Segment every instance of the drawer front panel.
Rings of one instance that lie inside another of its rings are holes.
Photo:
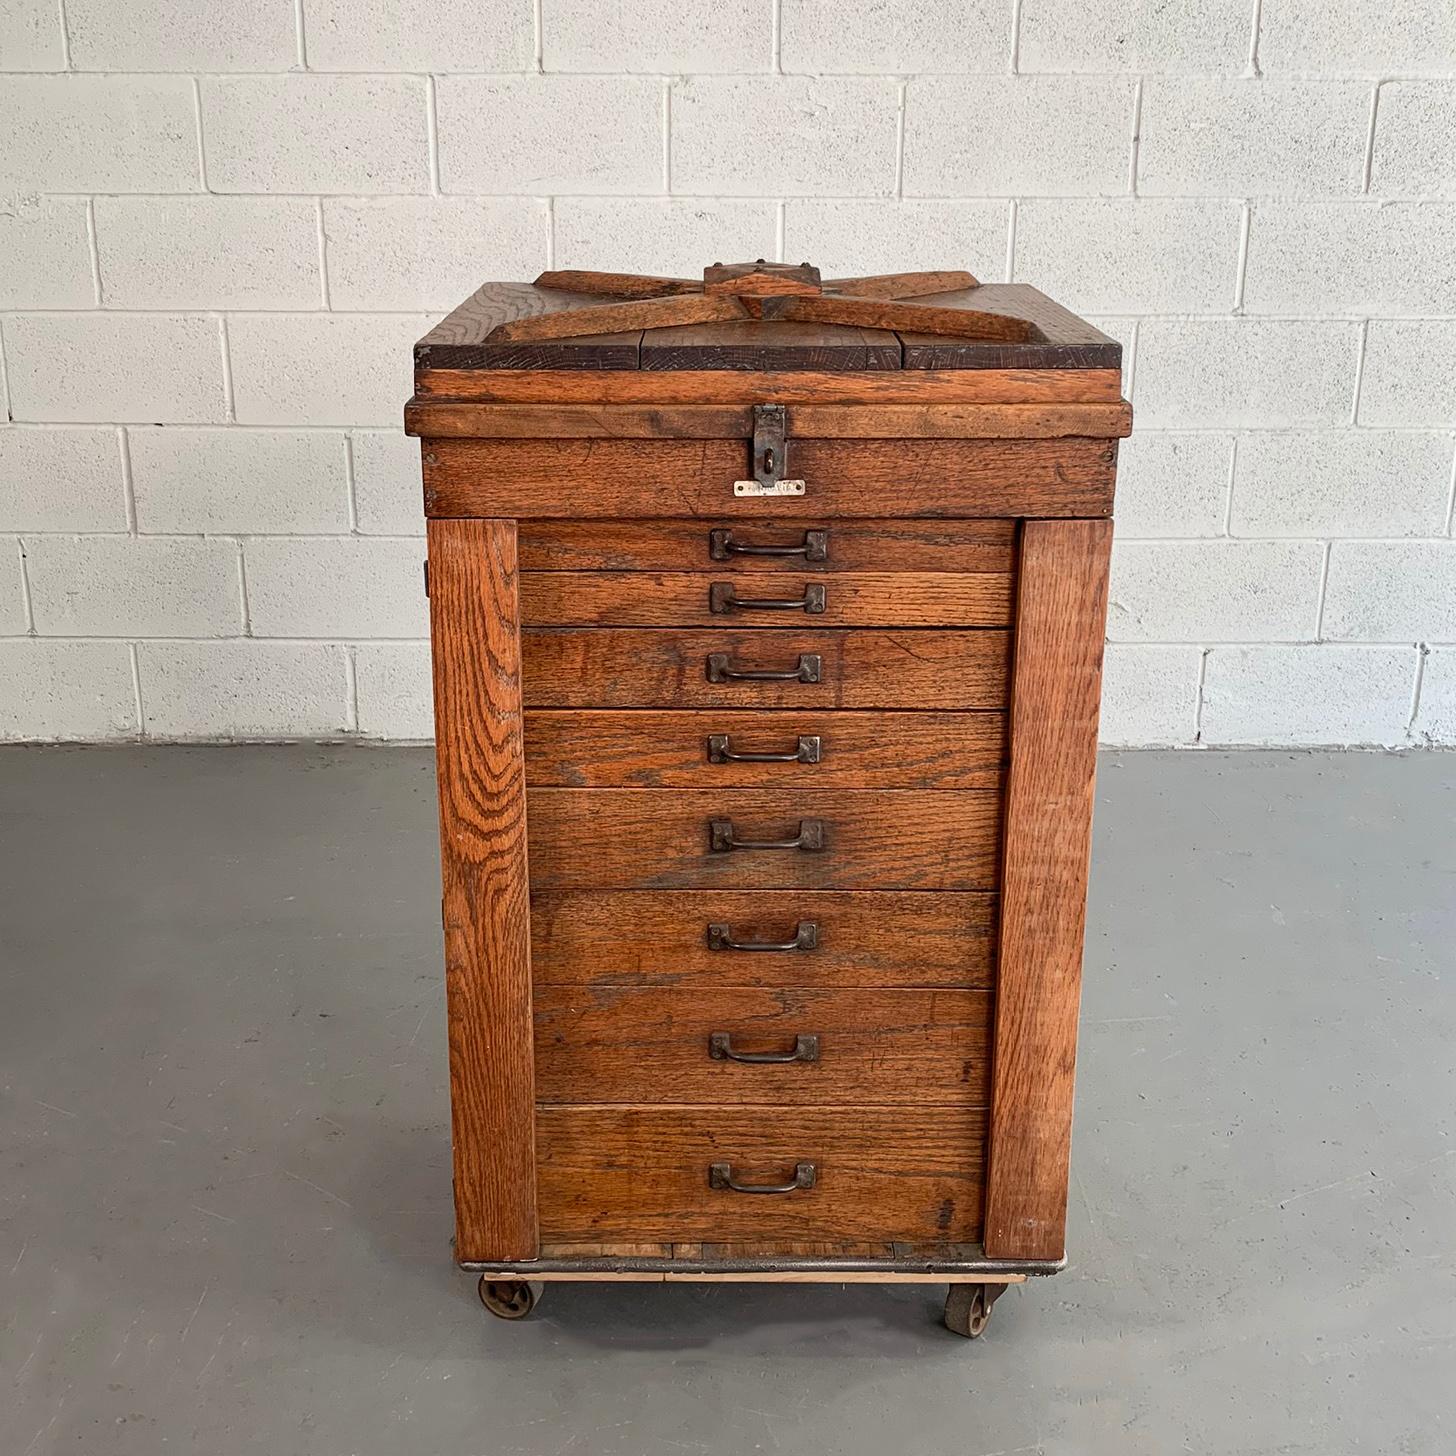
[[[594,787],[852,787],[993,788],[999,784],[1006,753],[1006,716],[1001,713],[898,712],[685,712],[574,710],[531,710],[525,717],[526,775],[531,786]],[[774,762],[753,761],[753,755],[774,757]]]
[[[725,516],[708,522],[682,519],[611,521],[526,520],[518,524],[518,550],[522,571],[700,571],[837,573],[842,571],[1007,572],[1012,571],[1015,522],[995,519],[941,522],[904,519],[834,520],[824,517],[765,522],[762,518]],[[759,555],[761,550],[795,553],[787,555]]]
[[[1011,633],[1002,630],[934,631],[835,630],[807,627],[792,629],[534,629],[522,633],[523,700],[526,707],[652,707],[1001,709],[1006,703]],[[745,672],[787,673],[790,680],[761,681],[722,676]]]
[[[536,1095],[539,1102],[844,1104],[986,1106],[989,1098],[989,993],[971,991],[667,990],[658,989],[538,987],[535,994]]]
[[[979,890],[994,888],[998,866],[1000,797],[993,791],[831,790],[581,790],[528,789],[527,808],[530,877],[533,888],[797,888]],[[746,846],[793,841],[798,847],[755,848]]]
[[[531,896],[531,953],[536,986],[600,984],[695,987],[990,987],[995,951],[995,897],[987,893],[796,891],[536,891]],[[736,949],[746,945],[792,946],[787,950]]]
[[[519,577],[521,618],[530,626],[711,626],[722,623],[776,626],[801,618],[829,626],[946,626],[991,627],[1009,625],[1012,614],[1012,576],[1007,573],[845,573],[815,579],[807,573],[755,576],[726,567],[718,574],[622,572],[526,572]]]
[[[971,1242],[979,1238],[983,1203],[984,1113],[974,1109],[938,1108],[928,1115],[901,1108],[783,1108],[766,1118],[762,1109],[725,1107],[617,1107],[545,1105],[537,1109],[538,1192],[542,1240],[654,1239],[711,1241],[816,1238],[924,1243]],[[747,1194],[710,1186],[710,1167],[724,1165],[737,1182],[777,1184],[793,1180],[798,1164],[813,1164],[813,1186],[782,1194]]]

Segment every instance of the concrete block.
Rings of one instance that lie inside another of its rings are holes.
[[[829,72],[887,74],[951,72],[993,73],[1009,69],[1012,51],[1011,12],[998,0],[841,0],[830,6],[819,0],[783,0],[780,27],[782,65],[786,72],[820,74]]]
[[[204,78],[201,84],[204,145],[209,186],[213,191],[247,193],[424,193],[429,187],[426,82],[418,76],[293,74],[276,76]]]
[[[1372,165],[1371,191],[1380,196],[1433,196],[1456,197],[1456,80],[1438,81],[1390,81],[1380,87]]]
[[[608,7],[595,0],[541,0],[543,67],[548,72],[578,72],[681,74],[765,72],[773,65],[773,9],[771,0],[717,0],[711,5],[683,5],[666,9],[647,0],[616,0]]]
[[[0,13],[0,71],[59,71],[66,69],[65,50],[61,27],[59,6],[47,0],[8,0]]]
[[[1220,540],[1203,542],[1118,542],[1114,551],[1107,635],[1113,641],[1183,642],[1198,643],[1279,641],[1311,638],[1315,634],[1324,548],[1319,542],[1257,542]]]
[[[1216,647],[1209,652],[1205,675],[1200,738],[1207,744],[1316,746],[1321,745],[1397,745],[1406,741],[1418,655],[1415,648],[1349,647],[1323,645]]]
[[[441,188],[447,192],[538,194],[569,192],[625,194],[662,192],[664,184],[664,84],[656,78],[533,76],[441,76],[437,83],[438,138]]]
[[[0,309],[74,309],[91,307],[97,304],[88,232],[85,200],[78,198],[52,198],[31,194],[0,198],[0,259],[5,260],[0,272]]]
[[[216,637],[236,635],[242,630],[242,608],[237,546],[232,541],[174,537],[91,536],[87,537],[35,536],[26,540],[27,565],[36,630],[40,635],[119,637]]]
[[[1451,364],[1456,355],[1456,319],[1398,321],[1373,320],[1369,324],[1357,419],[1361,425],[1429,426],[1448,427],[1456,424],[1456,373]]]
[[[434,735],[433,707],[429,643],[361,644],[355,648],[356,687],[358,702],[358,732],[364,737],[397,740],[431,740]]]
[[[315,70],[366,71],[442,71],[509,72],[530,69],[534,55],[533,0],[492,0],[484,5],[476,0],[304,0],[304,21],[309,66]]]
[[[1269,427],[1344,423],[1350,419],[1357,369],[1360,325],[1348,322],[1232,319],[1198,320],[1147,319],[1139,326],[1136,397],[1140,428]]]
[[[1019,69],[1023,72],[1102,72],[1237,73],[1245,68],[1250,48],[1251,12],[1247,0],[1185,0],[1178,5],[1150,4],[1143,0],[1023,0],[1020,24]]]
[[[396,423],[413,387],[412,345],[430,327],[430,320],[422,315],[282,314],[235,316],[228,324],[237,417],[240,422],[279,425],[380,425]]]
[[[98,314],[14,315],[4,325],[5,359],[13,418],[33,422],[220,422],[226,418],[220,323],[216,317],[180,314]]]
[[[1129,191],[1135,89],[1131,79],[1106,77],[979,76],[973,79],[913,78],[907,87],[904,150],[904,193],[910,196],[1047,194],[1089,196],[1125,194]]]
[[[345,647],[318,643],[277,643],[237,640],[202,643],[179,642],[141,643],[138,648],[138,669],[146,735],[163,740],[335,737],[347,732],[351,723]]]
[[[351,433],[357,529],[364,534],[423,536],[424,527],[420,441],[396,430],[358,430]]]
[[[174,71],[232,72],[288,70],[298,65],[295,15],[292,0],[231,0],[220,6],[213,0],[65,0],[65,13],[73,66],[81,70],[161,72]]]
[[[201,187],[192,81],[184,77],[148,76],[6,76],[0,77],[0,189],[0,193],[30,190],[61,193],[105,192],[194,191]]]
[[[11,426],[0,429],[0,531],[79,532],[126,531],[127,523],[119,432],[111,427],[84,428]]]
[[[133,736],[139,731],[130,650],[125,642],[68,642],[16,637],[0,641],[0,738],[9,741],[91,741]]]
[[[1292,196],[1296,197],[1353,195],[1362,191],[1371,99],[1371,85],[1356,81],[1302,80],[1153,78],[1144,83],[1137,191],[1150,195]]]
[[[1228,312],[1235,300],[1242,218],[1242,204],[1232,200],[1146,198],[1142,199],[1027,199],[1017,211],[1014,278],[1033,284],[1078,312]]]
[[[1231,525],[1233,535],[1271,537],[1426,536],[1444,534],[1453,472],[1453,439],[1448,435],[1405,431],[1343,430],[1339,431],[1249,434],[1239,439]]]
[[[244,543],[251,627],[256,637],[371,638],[419,639],[428,635],[427,600],[424,593],[423,546],[419,541],[351,538],[253,538]]]
[[[1123,539],[1174,537],[1215,537],[1223,534],[1231,475],[1232,438],[1227,435],[1162,433],[1142,430],[1120,444],[1115,508],[1117,535]]]
[[[674,82],[671,99],[671,190],[735,196],[809,195],[887,196],[895,189],[898,83],[891,78],[711,77]]]
[[[1174,746],[1194,743],[1196,734],[1202,649],[1195,646],[1170,646],[1109,644],[1105,653],[1099,738],[1102,744],[1112,747]]]
[[[1263,0],[1259,44],[1259,63],[1264,71],[1322,72],[1377,76],[1392,73],[1456,73],[1456,10],[1442,0]]]
[[[1426,653],[1420,686],[1418,707],[1412,727],[1412,735],[1419,743],[1439,745],[1456,745],[1456,647],[1431,647]]]
[[[100,197],[95,200],[97,240],[103,298],[107,307],[120,309],[221,308],[310,309],[323,304],[316,205],[309,199],[246,197]]]
[[[23,562],[23,544],[13,537],[0,538],[0,636],[21,634],[28,630]]]
[[[694,277],[715,260],[730,261],[776,256],[777,206],[771,201],[748,200],[563,197],[553,202],[556,267],[656,273]]]
[[[225,533],[270,534],[349,531],[345,440],[328,431],[230,429],[134,428],[128,431],[138,528],[142,533]]]
[[[330,305],[340,310],[449,310],[464,300],[487,279],[534,278],[547,264],[550,220],[545,199],[519,199],[403,198],[329,199],[323,203]]]
[[[794,260],[809,259],[830,276],[963,266],[984,282],[1004,279],[1010,205],[1004,200],[938,201],[873,201],[826,199],[792,199],[785,208],[785,256]]]
[[[1456,540],[1396,542],[1336,541],[1331,548],[1322,635],[1332,640],[1384,642],[1456,642]]]

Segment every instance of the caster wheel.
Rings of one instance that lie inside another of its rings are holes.
[[[971,1339],[980,1337],[990,1320],[993,1303],[1005,1291],[1005,1284],[956,1284],[950,1286],[944,1313],[944,1323],[950,1331]]]
[[[486,1276],[481,1276],[478,1286],[479,1297],[484,1306],[494,1315],[502,1319],[517,1320],[529,1316],[538,1304],[543,1288],[542,1283],[508,1280],[491,1280]]]

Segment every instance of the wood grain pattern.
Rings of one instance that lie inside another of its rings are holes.
[[[791,300],[780,316],[797,321],[808,320],[829,324],[876,328],[995,340],[1024,344],[1033,337],[1033,329],[1027,322],[1010,315],[958,307],[933,306],[925,303],[888,299],[872,300],[827,296]]]
[[[1111,526],[1110,522],[1027,522],[1023,535],[1006,818],[993,1118],[987,1211],[987,1253],[997,1257],[1058,1259],[1064,1251],[1073,1089]]]
[[[540,788],[527,791],[532,888],[791,888],[981,890],[995,887],[998,867],[999,794],[987,791],[859,790],[585,790]],[[710,820],[732,818],[738,838],[777,840],[795,836],[803,819],[822,820],[826,842],[822,851],[797,849],[712,851],[709,846]]]
[[[740,1240],[805,1239],[967,1243],[978,1239],[981,1219],[984,1114],[977,1110],[938,1108],[928,1115],[899,1108],[783,1108],[767,1119],[761,1109],[725,1107],[544,1106],[537,1110],[542,1238],[566,1241],[602,1239]],[[766,1181],[791,1175],[796,1161],[816,1163],[817,1187],[782,1196],[752,1196],[708,1188],[708,1166],[717,1161],[731,1162],[736,1176]]]
[[[1031,286],[1017,285],[985,285],[975,290],[938,295],[919,301],[939,305],[962,306],[1012,315],[1033,324],[1033,339],[1022,343],[985,340],[968,340],[906,329],[897,331],[902,345],[902,368],[909,376],[924,370],[974,370],[1012,367],[1078,370],[1121,368],[1121,344]]]
[[[771,579],[759,574],[738,573],[730,562],[716,573],[568,572],[522,573],[519,583],[522,620],[530,626],[711,626],[719,624],[778,626],[801,618],[828,626],[995,627],[1011,623],[1012,577],[1007,573],[840,572],[831,579],[788,571]],[[750,605],[755,602],[809,601],[811,592],[822,596],[821,611]],[[725,591],[739,605],[714,611],[714,591]]]
[[[768,1104],[829,1106],[839,1104],[985,1107],[989,1094],[990,997],[987,992],[937,990],[645,989],[598,987],[538,987],[535,1000],[537,1095],[539,1102]],[[762,1065],[712,1059],[707,1045],[713,1033],[729,1033],[734,1051],[776,1053],[793,1050],[796,1037],[810,1033],[819,1039],[817,1060]]]
[[[651,298],[609,301],[583,296],[578,308],[500,322],[488,337],[486,343],[531,341],[539,342],[667,326],[744,319],[748,312],[736,298],[707,296],[699,293]]]
[[[533,283],[536,288],[624,297],[649,298],[673,294],[694,294],[703,292],[701,280],[671,277],[585,270],[550,270],[539,274]]]
[[[892,519],[845,521],[826,517],[777,520],[768,526],[760,519],[727,514],[709,521],[651,518],[611,521],[526,520],[518,522],[518,547],[522,571],[568,570],[673,571],[782,573],[786,572],[833,573],[841,571],[937,571],[1010,572],[1014,565],[1015,523],[1009,520],[981,519],[942,522]],[[710,533],[714,528],[730,531],[733,542],[759,546],[802,546],[807,531],[820,531],[826,538],[826,560],[813,562],[801,556],[779,558],[732,554],[725,562],[711,558]]]
[[[723,372],[802,371],[862,372],[872,370],[900,370],[901,348],[896,335],[879,329],[839,328],[812,323],[764,322],[757,321],[716,323],[674,328],[650,328],[642,335],[639,358],[642,371],[710,370]]]
[[[433,522],[428,527],[447,994],[458,1258],[530,1258],[537,1246],[534,1151],[532,1133],[533,1078],[529,902],[514,525],[507,521]]]
[[[825,629],[805,627],[794,629],[762,628],[677,630],[617,628],[532,629],[523,633],[523,693],[526,707],[699,708],[1001,709],[1005,704],[1011,634],[1000,630]],[[805,654],[817,655],[822,663],[820,682],[709,682],[706,660],[719,652],[737,669],[784,670],[793,668]]]
[[[751,711],[531,710],[525,720],[527,782],[532,786],[675,788],[698,787],[996,788],[1000,783],[1006,748],[1006,715],[993,712],[800,712],[771,714]],[[802,736],[818,738],[818,762],[773,763],[710,762],[707,742],[709,735],[726,735],[733,753],[794,753]]]
[[[801,440],[790,445],[790,467],[807,482],[806,496],[755,500],[753,513],[766,519],[798,517],[809,511],[844,517],[1099,516],[1110,512],[1116,457],[1116,441],[1078,437],[1060,440]],[[733,495],[733,482],[746,476],[749,451],[745,441],[591,440],[579,441],[430,439],[423,450],[426,511],[431,516],[630,518],[650,499],[656,511],[697,518],[744,507]]]
[[[995,947],[995,895],[983,893],[768,890],[764,891],[536,891],[532,893],[532,957],[537,986],[602,984],[697,987],[964,987],[984,989],[991,986]],[[736,939],[782,941],[792,939],[801,920],[816,925],[816,947],[787,953],[743,952],[711,949],[707,933],[709,923],[727,923]]]
[[[823,280],[822,288],[866,298],[910,298],[956,290],[976,289],[981,285],[968,271],[947,269],[914,271],[886,274],[851,276]]]

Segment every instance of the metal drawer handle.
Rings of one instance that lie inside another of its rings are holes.
[[[737,839],[732,819],[714,819],[710,821],[710,849],[714,852],[726,852],[736,850],[789,849],[816,852],[825,849],[825,827],[822,819],[800,819],[798,833],[792,839],[778,840],[755,840]]]
[[[714,683],[733,681],[755,681],[759,682],[794,681],[805,683],[817,683],[821,680],[822,662],[819,654],[799,654],[797,667],[785,670],[736,669],[731,664],[731,656],[726,653],[711,653],[707,659],[707,680]]]
[[[824,529],[806,529],[802,545],[769,545],[735,541],[732,529],[716,527],[709,532],[709,552],[713,560],[726,560],[735,555],[761,557],[801,557],[807,561],[824,561],[828,559],[828,531]]]
[[[826,611],[826,587],[821,583],[805,584],[801,598],[741,598],[736,596],[734,583],[729,582],[712,582],[710,586],[709,598],[710,612],[720,614],[738,610],[801,610],[809,614],[821,614]]]
[[[821,761],[821,741],[818,735],[798,735],[795,750],[781,753],[736,751],[732,748],[730,735],[714,734],[707,737],[707,755],[710,763],[800,763],[813,764]]]
[[[737,1182],[733,1176],[732,1165],[728,1163],[712,1163],[709,1168],[709,1188],[730,1190],[738,1193],[759,1194],[786,1194],[801,1189],[812,1189],[816,1184],[816,1169],[813,1163],[801,1162],[796,1165],[792,1181],[779,1184],[746,1184]]]
[[[816,922],[801,922],[797,923],[795,934],[791,940],[781,942],[763,941],[739,941],[734,939],[731,927],[728,923],[710,923],[707,928],[707,938],[710,949],[717,951],[786,952],[815,949],[817,945],[818,926]]]
[[[796,1062],[812,1063],[819,1061],[819,1036],[815,1034],[796,1034],[793,1049],[787,1052],[765,1053],[748,1053],[735,1051],[732,1046],[732,1034],[727,1032],[715,1032],[710,1034],[708,1046],[710,1058],[716,1060],[729,1060],[740,1063],[755,1065],[784,1064]]]

